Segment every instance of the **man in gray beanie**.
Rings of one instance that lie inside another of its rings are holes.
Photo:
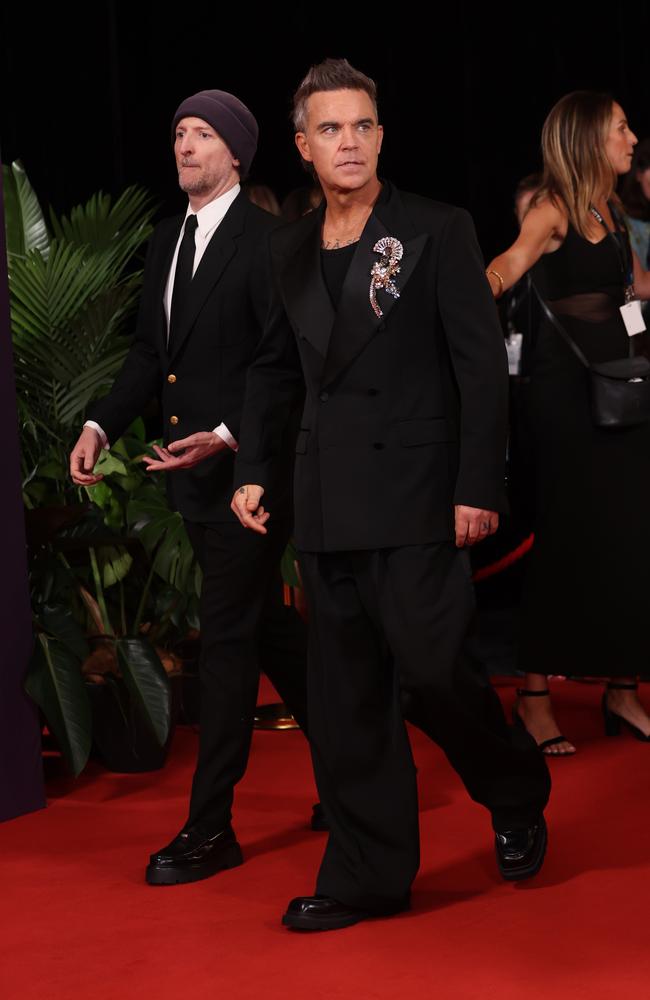
[[[284,464],[272,488],[275,509],[283,511],[268,539],[241,530],[229,507],[246,374],[271,300],[265,243],[277,220],[248,202],[240,189],[240,181],[248,172],[257,147],[258,125],[250,110],[231,93],[206,89],[182,101],[173,117],[172,134],[179,184],[190,200],[185,215],[164,220],[156,227],[148,249],[139,314],[133,345],[109,394],[97,402],[70,457],[73,481],[88,487],[102,478],[92,472],[102,447],[109,448],[155,396],[160,397],[164,427],[164,447],[155,447],[157,458],[144,458],[150,470],[166,471],[170,505],[181,513],[204,577],[201,604],[201,721],[199,753],[187,822],[168,846],[151,856],[146,876],[150,885],[196,881],[241,863],[242,855],[230,822],[234,786],[246,770],[261,666],[305,730],[306,629],[294,609],[285,607],[278,564],[290,533],[291,429],[287,428]]]

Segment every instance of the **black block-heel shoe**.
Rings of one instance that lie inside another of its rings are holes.
[[[538,744],[539,749],[547,756],[560,757],[569,757],[574,755],[576,751],[575,748],[571,750],[556,754],[546,752],[549,748],[563,742],[569,742],[563,734],[558,736],[545,740]],[[522,697],[529,697],[550,696],[550,692],[548,688],[541,690],[534,690],[518,688],[516,692],[518,699]],[[517,708],[517,703],[512,707],[512,716],[514,724],[522,727],[528,731],[523,720],[519,714]]]
[[[639,686],[635,683],[626,683],[608,682],[602,697],[601,705],[604,722],[605,732],[608,737],[612,737],[620,735],[622,725],[625,725],[636,739],[643,742],[650,742],[650,736],[645,735],[641,730],[619,714],[612,711],[607,702],[607,690],[632,690],[636,691]]]

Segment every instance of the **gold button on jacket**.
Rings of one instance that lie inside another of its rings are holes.
[[[173,414],[170,418],[170,423],[173,425],[177,425],[179,421],[179,420],[178,416],[174,415]]]

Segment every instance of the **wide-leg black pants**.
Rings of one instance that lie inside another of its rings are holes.
[[[466,636],[475,610],[468,555],[449,542],[361,552],[299,554],[310,610],[310,657],[308,679],[310,734],[316,781],[331,829],[315,890],[355,907],[380,908],[405,899],[419,866],[418,806],[415,771],[400,703],[406,697],[409,717],[442,747],[473,799],[490,809],[495,830],[534,823],[547,803],[551,784],[545,760],[529,734],[507,726],[499,700],[487,678],[469,654]]]
[[[233,523],[198,524],[186,522],[187,532],[203,573],[200,613],[201,633],[200,673],[201,699],[199,753],[193,782],[188,823],[203,825],[208,832],[218,832],[230,822],[234,788],[245,772],[250,748],[260,669],[265,672],[306,733],[307,729],[306,690],[307,628],[294,608],[284,606],[279,563],[291,529],[288,523],[276,522],[264,537],[246,530],[233,518]]]

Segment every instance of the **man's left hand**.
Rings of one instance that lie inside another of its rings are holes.
[[[500,517],[497,512],[461,505],[455,505],[455,521],[456,547],[470,546],[497,532]]]
[[[225,441],[212,431],[198,432],[187,437],[170,443],[166,448],[162,448],[157,445],[152,446],[159,459],[147,455],[142,458],[147,467],[147,471],[172,471],[176,469],[187,469],[195,466],[205,459],[222,451],[228,447]]]

